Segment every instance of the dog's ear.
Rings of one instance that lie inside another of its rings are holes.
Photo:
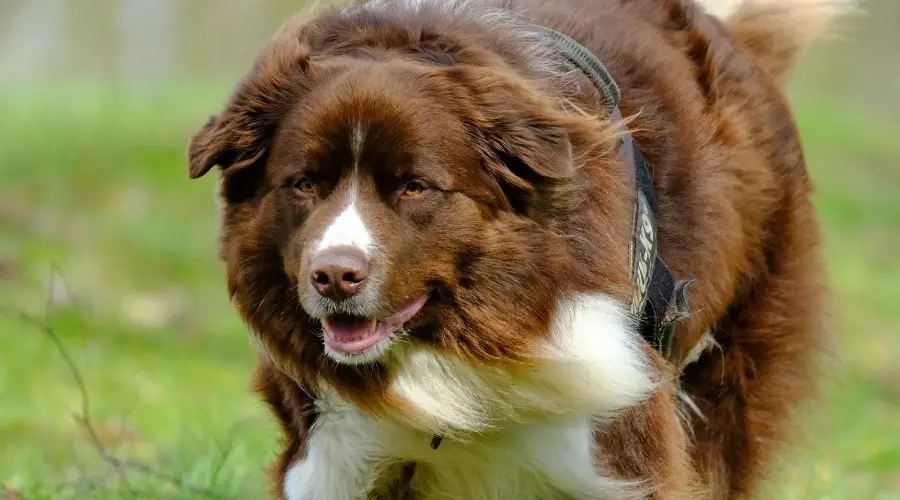
[[[516,185],[529,184],[533,185],[545,180],[569,178],[573,170],[572,147],[566,127],[550,116],[542,115],[540,111],[514,105],[504,105],[494,108],[486,107],[481,109],[486,114],[481,129],[487,147],[485,151],[489,168],[501,181]]]
[[[257,58],[252,69],[235,88],[223,110],[210,118],[191,138],[188,149],[189,176],[192,180],[201,177],[216,165],[227,175],[255,164],[264,157],[277,125],[285,110],[285,104],[296,97],[298,76],[303,74],[308,68],[309,48],[288,33],[273,39]]]
[[[227,147],[227,142],[222,139],[221,134],[217,134],[217,128],[218,116],[212,115],[207,121],[191,138],[188,149],[188,155],[189,177],[193,180],[204,175],[213,167],[221,162],[221,157]]]
[[[571,177],[574,173],[573,149],[567,126],[568,117],[549,100],[516,80],[497,73],[484,73],[475,77],[468,73],[468,84],[475,106],[467,106],[463,114],[470,128],[475,143],[483,157],[488,172],[496,179],[511,205],[517,212],[523,212],[540,197],[541,190],[557,181]]]
[[[245,129],[237,129],[233,124],[234,120],[221,120],[219,116],[213,115],[207,121],[191,138],[188,149],[188,157],[189,175],[192,180],[203,176],[212,168],[217,165],[230,173],[252,165],[260,159],[265,152],[263,137],[251,137],[257,133],[265,133],[252,127]]]
[[[220,166],[222,173],[220,188],[220,195],[228,204],[236,204],[253,198],[264,180],[264,172],[263,165],[271,136],[270,126],[260,120],[247,118],[254,115],[228,108],[220,114],[211,116],[207,121],[191,138],[188,149],[189,178],[195,179],[204,175],[215,166]]]

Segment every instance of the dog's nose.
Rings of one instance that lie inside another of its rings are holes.
[[[340,247],[323,251],[311,260],[311,274],[310,278],[312,285],[321,295],[337,301],[345,299],[354,295],[368,277],[369,271],[369,263],[367,257],[359,250],[347,247]]]

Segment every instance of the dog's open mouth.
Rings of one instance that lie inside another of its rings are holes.
[[[392,338],[409,321],[420,311],[427,301],[427,295],[416,299],[399,311],[388,317],[377,319],[363,318],[347,315],[334,315],[323,319],[324,341],[329,348],[344,354],[352,355],[364,353],[375,346]]]

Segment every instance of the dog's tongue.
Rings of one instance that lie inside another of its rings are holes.
[[[363,352],[387,338],[419,312],[428,299],[426,294],[413,301],[401,310],[390,316],[380,320],[356,318],[344,316],[334,316],[322,320],[324,332],[324,341],[331,349],[348,354],[358,354]]]
[[[325,339],[329,346],[337,350],[348,353],[355,353],[364,351],[380,340],[377,334],[377,321],[353,318],[334,317],[322,321],[325,332]]]

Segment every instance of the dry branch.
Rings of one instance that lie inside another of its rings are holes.
[[[78,496],[99,490],[113,477],[118,478],[119,486],[133,495],[136,493],[129,484],[129,473],[135,473],[150,477],[177,488],[183,492],[204,498],[215,499],[228,499],[221,493],[208,488],[193,485],[178,476],[164,472],[146,463],[119,457],[104,444],[95,428],[91,418],[91,398],[84,379],[77,365],[53,327],[53,315],[56,303],[53,296],[54,280],[62,280],[58,267],[54,265],[49,283],[44,320],[27,313],[0,308],[0,313],[17,318],[35,328],[51,341],[61,356],[80,393],[81,405],[80,411],[72,414],[73,418],[85,432],[93,448],[110,469],[99,476],[84,476],[75,481],[62,484],[57,488],[58,491],[73,489]],[[215,469],[216,476],[227,458],[227,454]],[[228,444],[232,444],[233,436],[229,436]]]

